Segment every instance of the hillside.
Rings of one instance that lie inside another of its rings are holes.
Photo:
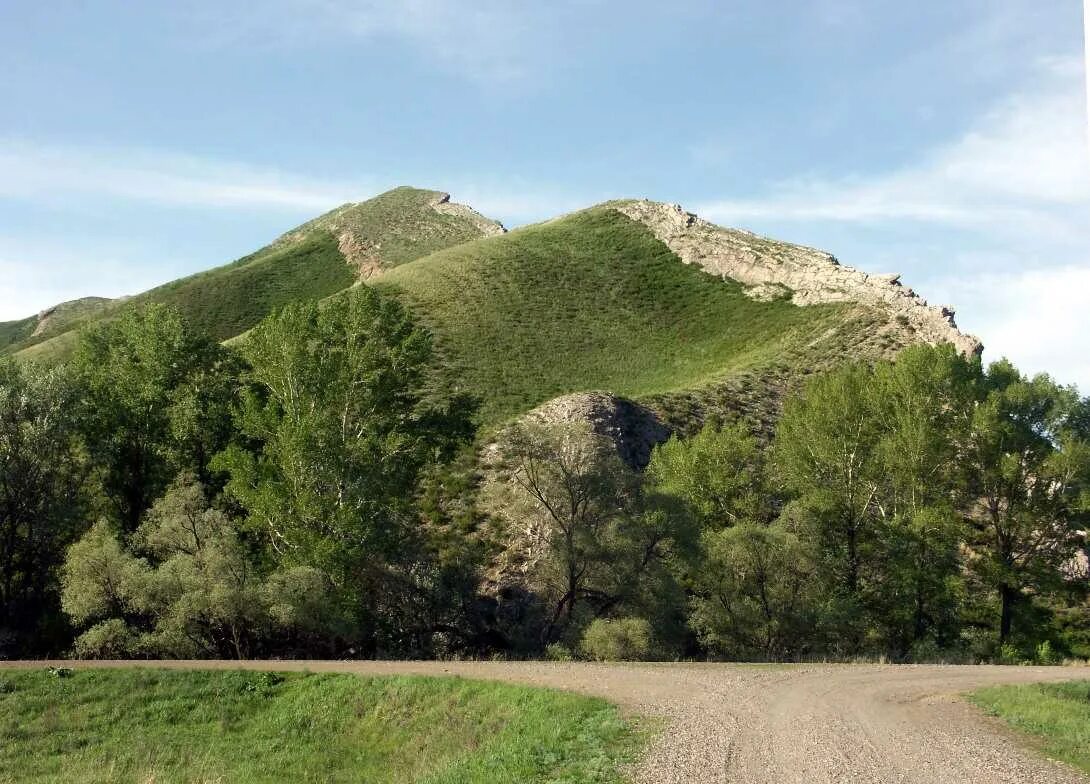
[[[795,378],[847,358],[890,355],[905,345],[933,337],[921,327],[933,313],[910,293],[882,278],[894,304],[843,287],[822,297],[816,286],[804,290],[801,279],[784,274],[784,283],[770,274],[747,285],[711,266],[684,259],[661,239],[656,222],[643,213],[669,213],[677,208],[646,202],[620,202],[601,205],[537,225],[452,247],[390,270],[374,280],[376,286],[397,296],[434,331],[454,381],[483,401],[483,423],[498,423],[562,394],[598,389],[648,402],[677,427],[714,409],[746,407],[748,397],[756,413]],[[737,232],[752,260],[787,273],[790,259],[818,252]],[[804,261],[808,269],[821,272],[815,261]],[[727,247],[724,240],[713,238],[712,247]],[[868,276],[840,267],[848,276]]]
[[[402,187],[363,202],[344,205],[283,235],[268,246],[227,265],[175,281],[126,300],[125,304],[156,302],[176,306],[192,324],[222,341],[247,331],[270,312],[292,301],[325,298],[349,287],[361,279],[436,251],[486,234],[503,232],[502,227],[461,205],[451,204],[446,193]],[[17,352],[21,358],[48,361],[66,356],[74,340],[73,329],[97,318],[107,318],[121,306],[119,302],[82,313],[44,331],[35,332],[36,318],[0,324],[0,351]]]
[[[261,250],[232,263],[167,284],[125,301],[80,300],[25,320],[0,324],[0,349],[28,360],[55,361],[70,352],[79,326],[112,314],[125,303],[159,302],[176,306],[194,326],[225,342],[240,337],[267,314],[291,301],[324,299],[365,281],[399,298],[435,335],[450,382],[480,399],[482,425],[498,425],[561,395],[599,390],[641,402],[672,429],[688,429],[712,416],[746,416],[766,423],[774,417],[783,394],[808,374],[848,359],[890,356],[910,343],[951,341],[967,354],[979,350],[978,341],[957,331],[950,309],[930,307],[892,275],[870,275],[841,265],[827,253],[709,224],[675,205],[636,200],[610,202],[511,232],[440,192],[400,187],[364,202],[347,204],[289,231]]]

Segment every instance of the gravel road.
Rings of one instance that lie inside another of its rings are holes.
[[[1023,748],[1018,739],[997,720],[986,718],[958,697],[960,693],[990,684],[1050,681],[1090,677],[1090,672],[1061,668],[973,666],[637,664],[434,662],[308,662],[246,662],[241,665],[253,669],[349,672],[370,675],[401,674],[454,675],[563,688],[604,697],[637,714],[665,718],[665,726],[631,776],[639,784],[887,784],[1090,784],[1090,779]],[[236,668],[237,662],[98,662],[86,666],[150,666]],[[0,666],[44,666],[43,661]]]

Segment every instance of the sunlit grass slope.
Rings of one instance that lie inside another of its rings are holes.
[[[273,311],[291,302],[325,298],[354,284],[358,269],[347,262],[338,247],[339,237],[347,232],[379,267],[392,267],[481,235],[479,228],[466,217],[438,212],[431,206],[442,193],[427,190],[398,188],[366,201],[341,207],[295,229],[268,246],[235,262],[160,286],[93,315],[108,319],[118,308],[146,302],[166,303],[177,307],[190,323],[220,341],[247,331]],[[66,356],[74,341],[68,332],[90,322],[90,318],[72,320],[63,331],[54,330],[39,340],[24,335],[10,342],[10,350],[21,351],[21,358],[53,362]],[[0,351],[4,350],[5,328],[18,336],[21,322],[0,325]]]
[[[550,782],[619,782],[618,767],[633,750],[634,736],[613,706],[603,701],[562,692],[450,678],[364,678],[348,675],[326,675],[146,670],[80,670],[60,679],[46,671],[0,672],[0,782],[89,784],[124,782],[165,784],[220,781],[244,784],[263,782],[342,782],[446,784],[488,784]]]
[[[844,317],[841,305],[798,307],[785,301],[759,302],[746,296],[741,286],[685,264],[643,226],[605,205],[502,235],[453,247],[384,273],[374,285],[399,297],[434,333],[455,380],[482,400],[485,423],[500,421],[566,392],[603,389],[634,398],[696,387],[781,358],[787,348],[812,340]]]

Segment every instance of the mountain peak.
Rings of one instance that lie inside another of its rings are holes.
[[[733,279],[747,287],[747,293],[755,299],[789,298],[796,305],[854,302],[888,313],[892,317],[889,328],[909,333],[914,340],[935,344],[949,342],[965,355],[979,354],[983,346],[976,337],[962,333],[954,322],[954,310],[947,306],[931,306],[911,289],[902,285],[899,274],[871,274],[842,264],[832,255],[824,251],[771,239],[743,230],[720,227],[684,210],[680,205],[643,200],[628,200],[607,203],[616,210],[647,227],[685,263],[697,265],[717,276]]]

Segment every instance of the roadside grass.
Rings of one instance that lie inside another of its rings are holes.
[[[847,308],[836,304],[798,307],[786,301],[760,302],[749,298],[740,285],[681,262],[649,229],[605,205],[498,236],[458,245],[388,271],[374,285],[399,297],[432,332],[449,366],[452,380],[481,399],[483,424],[495,424],[565,392],[605,389],[631,398],[697,387],[775,360],[791,346],[804,345],[831,328],[842,325]]]
[[[999,686],[986,688],[973,693],[968,698],[990,715],[999,717],[1015,728],[1028,734],[1039,748],[1050,757],[1069,763],[1090,773],[1090,680],[1060,683]]]
[[[601,700],[557,691],[453,678],[399,677],[369,678],[343,674],[135,670],[72,670],[59,677],[47,671],[0,672],[0,782],[93,784],[116,782],[168,784],[188,782],[345,782],[441,784],[498,784],[502,782],[561,782],[614,783],[622,781],[618,768],[635,753],[640,737],[613,706]]]

